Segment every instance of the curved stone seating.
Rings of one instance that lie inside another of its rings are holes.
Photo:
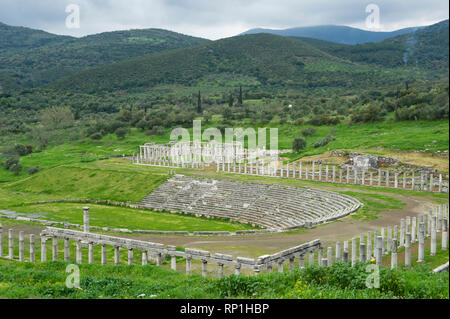
[[[161,185],[140,202],[140,206],[157,210],[163,210],[178,213],[186,213],[209,217],[218,217],[271,229],[290,229],[302,227],[306,224],[315,224],[322,223],[346,216],[354,212],[360,207],[361,203],[352,197],[332,192],[268,184],[225,181],[189,177],[178,175]]]

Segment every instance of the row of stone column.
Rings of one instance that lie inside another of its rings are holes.
[[[330,168],[327,164],[324,171],[321,163],[317,172],[314,162],[312,168],[304,167],[302,162],[292,164],[288,163],[286,166],[282,163],[278,167],[278,163],[274,166],[273,164],[257,163],[229,163],[217,166],[217,171],[254,175],[289,178],[338,183],[371,186],[388,187],[418,190],[444,192],[443,176],[441,173],[436,181],[433,174],[427,177],[421,173],[420,178],[416,178],[413,172],[411,177],[408,178],[405,171],[401,176],[398,172],[393,172],[378,170],[378,175],[376,179],[373,172],[369,172],[348,167],[344,170],[337,170],[335,165]],[[393,181],[391,177],[393,174]]]
[[[8,258],[12,260],[15,259],[15,255],[14,238],[13,229],[9,229],[7,233],[7,251],[4,251],[4,247],[3,230],[1,223],[0,225],[0,258],[4,257]],[[25,261],[25,236],[23,231],[20,231],[18,241],[18,261]],[[35,262],[36,258],[35,246],[35,235],[31,234],[29,237],[29,262]]]

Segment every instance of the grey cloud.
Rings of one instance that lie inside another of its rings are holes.
[[[248,29],[257,27],[280,28],[326,24],[349,25],[364,28],[366,16],[365,9],[370,2],[380,6],[382,30],[391,30],[411,26],[431,24],[447,18],[449,6],[447,0],[421,0],[399,1],[379,0],[375,1],[349,0],[344,1],[322,0],[232,0],[222,1],[200,0],[63,0],[0,0],[0,21],[8,24],[19,25],[46,30],[50,32],[80,36],[89,34],[122,29],[156,27],[213,39],[235,35]],[[65,6],[71,3],[80,5],[81,15],[81,29],[66,29],[65,24]]]

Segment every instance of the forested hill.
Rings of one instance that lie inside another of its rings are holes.
[[[71,37],[55,35],[41,30],[36,30],[24,27],[9,26],[0,22],[0,56],[9,55],[28,50],[61,43],[72,38]]]
[[[416,31],[411,33],[399,36],[377,43],[370,43],[354,45],[346,45],[309,38],[296,38],[332,55],[354,62],[373,64],[384,67],[401,67],[405,66],[422,68],[438,72],[441,77],[448,73],[449,62],[449,19],[436,24]]]
[[[265,29],[252,29],[243,33],[244,34],[251,34],[266,33],[290,37],[303,37],[327,41],[343,44],[350,44],[373,43],[382,41],[389,38],[404,34],[407,34],[419,29],[420,27],[407,28],[390,32],[380,32],[368,31],[346,26],[326,25],[321,26],[299,27],[281,30]]]
[[[78,38],[54,35],[46,32],[19,27],[13,27],[0,24],[0,84],[5,89],[17,89],[41,86],[61,78],[88,68],[112,63],[135,57],[173,49],[191,47],[209,41],[204,39],[192,37],[169,31],[157,29],[151,29],[109,32]]]
[[[234,80],[245,79],[251,82],[273,86],[290,84],[300,86],[333,86],[343,82],[357,80],[358,75],[354,73],[358,67],[321,51],[303,42],[290,38],[267,34],[257,34],[229,38],[216,41],[195,47],[170,51],[129,60],[116,64],[88,70],[57,82],[54,87],[61,89],[91,92],[122,90],[143,87],[149,87],[159,84],[179,84],[191,86],[197,85],[199,81],[210,79],[214,81],[221,78],[228,77]],[[349,72],[356,77],[344,76]]]

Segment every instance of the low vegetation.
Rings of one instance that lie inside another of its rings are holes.
[[[256,277],[234,276],[221,279],[205,279],[198,275],[187,276],[180,272],[176,272],[153,266],[114,266],[80,265],[80,289],[70,289],[65,286],[66,276],[66,264],[62,262],[53,262],[32,264],[0,260],[0,298],[67,298],[71,299],[136,298],[188,299],[197,298],[246,298],[333,299],[381,299],[385,298],[414,299],[449,299],[449,273],[432,274],[430,267],[418,267],[411,271],[402,269],[392,270],[382,267],[380,274],[380,289],[366,289],[366,279],[368,275],[365,264],[358,264],[353,269],[346,264],[338,263],[329,268],[311,266],[293,273],[280,273],[262,274]]]

